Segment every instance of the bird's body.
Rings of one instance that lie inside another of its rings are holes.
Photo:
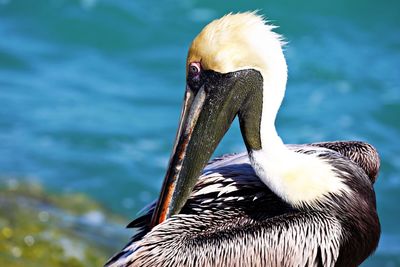
[[[380,230],[373,187],[379,168],[379,158],[375,149],[366,143],[358,142],[331,142],[302,145],[285,145],[277,134],[274,123],[283,96],[286,83],[286,66],[281,49],[281,40],[262,19],[253,13],[246,13],[226,16],[209,24],[194,41],[189,51],[188,64],[187,91],[176,143],[159,200],[148,212],[132,222],[129,227],[141,228],[128,245],[108,262],[106,266],[206,266],[358,266],[376,249],[379,240]],[[205,165],[220,140],[237,114],[248,153],[224,156]],[[272,51],[265,51],[263,46],[268,46]],[[242,55],[238,54],[241,49],[247,49]]]
[[[246,266],[357,266],[366,256],[360,246],[370,246],[366,251],[373,250],[377,245],[379,234],[379,225],[375,211],[375,197],[372,193],[364,200],[357,201],[349,210],[327,209],[318,211],[308,208],[296,209],[287,204],[262,183],[255,173],[250,163],[247,153],[225,155],[210,162],[204,170],[181,212],[152,231],[149,227],[154,209],[154,202],[145,213],[128,225],[139,230],[123,251],[114,257],[115,262],[110,262],[110,266]],[[365,191],[373,192],[372,188],[379,166],[379,159],[374,148],[363,142],[327,142],[305,145],[289,145],[290,149],[300,153],[318,153],[332,159],[340,159],[347,167],[349,159],[353,158],[352,167],[361,173],[367,188],[359,188],[361,195]],[[350,178],[348,182],[353,188],[363,184]],[[354,221],[350,217],[357,217],[358,225],[343,225],[348,221]],[[361,235],[366,230],[370,233],[372,240]],[[358,251],[359,255],[352,253]]]

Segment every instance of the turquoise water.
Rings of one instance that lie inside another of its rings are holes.
[[[185,1],[39,0],[35,1],[0,0],[0,179],[7,183],[26,180],[41,183],[48,191],[68,193],[82,192],[128,219],[133,218],[138,210],[157,196],[166,166],[176,129],[184,87],[184,64],[188,46],[192,39],[207,22],[228,12],[260,9],[279,29],[289,43],[285,50],[289,68],[288,90],[278,120],[279,133],[287,143],[301,143],[328,140],[351,139],[368,141],[377,147],[382,157],[382,169],[376,185],[378,207],[383,229],[382,239],[376,254],[364,266],[400,266],[400,208],[398,204],[400,192],[400,143],[398,139],[400,131],[400,4],[396,1],[332,1],[328,4],[321,1],[254,1],[250,4],[245,1]],[[216,154],[243,151],[244,147],[236,123],[218,148]]]

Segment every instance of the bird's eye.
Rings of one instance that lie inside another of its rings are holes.
[[[189,68],[189,73],[192,75],[197,75],[199,74],[201,70],[200,63],[196,62],[192,63],[190,63]]]

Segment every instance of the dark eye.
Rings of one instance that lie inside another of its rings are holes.
[[[194,62],[193,64],[192,62],[189,66],[189,74],[193,75],[195,76],[199,74],[201,70],[200,63]]]

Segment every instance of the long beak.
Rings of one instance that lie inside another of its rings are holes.
[[[174,147],[156,208],[152,218],[151,227],[155,226],[180,211],[190,194],[202,170],[210,158],[216,147],[228,129],[236,114],[235,111],[228,112],[225,110],[227,105],[223,105],[218,101],[218,97],[206,93],[203,85],[196,94],[187,86],[182,113]],[[214,101],[209,100],[214,97]]]
[[[167,219],[181,210],[195,185],[197,180],[218,144],[232,123],[236,115],[238,115],[244,141],[248,150],[260,149],[261,145],[259,136],[260,130],[262,99],[262,76],[258,71],[249,69],[223,74],[210,71],[204,74],[206,82],[194,89],[187,85],[184,102],[179,126],[173,151],[157,205],[152,217],[151,228]]]

